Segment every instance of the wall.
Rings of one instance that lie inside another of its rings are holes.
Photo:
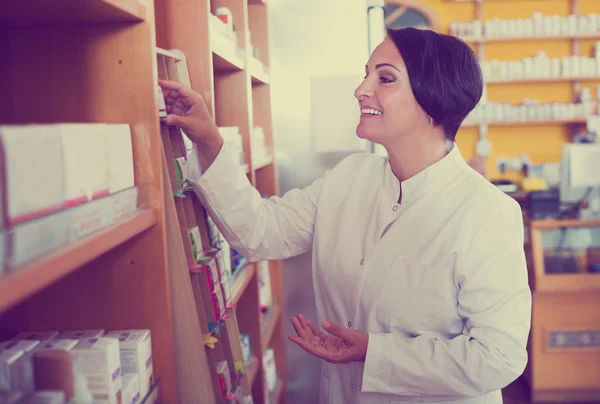
[[[340,161],[348,153],[315,153],[310,120],[310,77],[332,75],[363,75],[368,55],[365,0],[270,0],[272,105],[275,151],[279,173],[280,194],[292,188],[306,186]],[[316,318],[312,281],[310,252],[284,261],[283,277],[286,300],[285,330],[288,335],[294,332],[288,320],[291,316],[301,313],[318,323],[322,320]],[[287,403],[317,403],[320,372],[320,362],[290,342],[287,346],[288,382]]]
[[[527,153],[534,163],[556,162],[560,160],[561,147],[563,143],[570,140],[570,135],[573,131],[574,126],[540,126],[489,128],[489,139],[493,144],[492,154],[488,166],[488,177],[493,178],[499,177],[495,165],[496,158],[517,156],[522,153]],[[570,82],[559,83],[523,84],[513,85],[497,84],[488,86],[488,101],[519,103],[526,98],[538,99],[542,102],[573,102],[574,96]],[[528,18],[537,10],[545,15],[569,15],[569,0],[483,0],[484,19],[501,18]],[[497,59],[502,60],[519,60],[527,56],[534,56],[539,50],[543,50],[551,57],[561,57],[571,54],[570,41],[566,40],[552,41],[532,41],[525,42],[495,43],[485,44],[485,60]],[[475,19],[475,3],[455,3],[444,0],[422,0],[437,12],[441,19],[443,32],[447,33],[450,21],[469,21]],[[473,156],[478,135],[478,128],[464,128],[458,133],[457,142],[465,158]],[[579,14],[600,13],[600,0],[579,0]],[[594,40],[581,41],[580,55],[592,56]],[[581,86],[592,88],[592,94],[596,94],[596,89],[600,82],[586,82]]]

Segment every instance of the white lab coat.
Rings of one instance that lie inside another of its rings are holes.
[[[231,157],[226,145],[213,163],[201,177],[195,163],[189,164],[188,177],[194,180],[197,193],[231,246],[252,260],[284,259],[312,249],[314,285],[318,317],[315,323],[327,320],[370,333],[366,362],[340,365],[323,362],[320,392],[320,404],[382,404],[410,402],[473,403],[502,403],[501,389],[517,378],[524,370],[527,360],[526,344],[530,327],[531,299],[523,246],[524,233],[521,210],[516,202],[503,194],[466,164],[456,146],[442,160],[402,183],[402,202],[397,204],[401,186],[392,172],[387,158],[369,154],[355,154],[346,158],[324,176],[305,188],[292,190],[280,198],[263,199]]]

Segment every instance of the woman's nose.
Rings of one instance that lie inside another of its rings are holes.
[[[369,85],[368,85],[366,80],[364,80],[358,87],[355,91],[354,93],[355,99],[356,97],[359,101],[370,97],[373,95],[373,91],[371,90]]]

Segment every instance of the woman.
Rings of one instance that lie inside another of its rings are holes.
[[[453,140],[463,120],[483,94],[480,68],[472,51],[458,39],[428,31],[408,28],[390,31],[368,61],[364,80],[355,93],[362,111],[356,135],[385,146],[389,158],[368,154],[353,154],[307,188],[291,190],[282,197],[263,200],[232,159],[199,95],[174,83],[162,82],[170,113],[167,123],[182,127],[196,144],[203,174],[189,172],[198,194],[230,244],[252,260],[287,258],[312,249],[314,286],[321,329],[301,315],[291,319],[297,334],[290,339],[311,354],[323,359],[320,403],[367,404],[414,402],[502,403],[501,390],[519,376],[526,366],[531,304],[523,246],[524,230],[519,206],[465,164]]]

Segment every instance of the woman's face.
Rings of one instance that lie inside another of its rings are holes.
[[[361,110],[360,121],[357,127],[357,135],[361,138],[386,146],[392,144],[402,136],[416,131],[421,126],[427,122],[427,116],[417,102],[413,94],[404,62],[392,39],[386,39],[373,52],[366,66],[366,74],[362,83],[355,91],[355,96],[359,102]]]

